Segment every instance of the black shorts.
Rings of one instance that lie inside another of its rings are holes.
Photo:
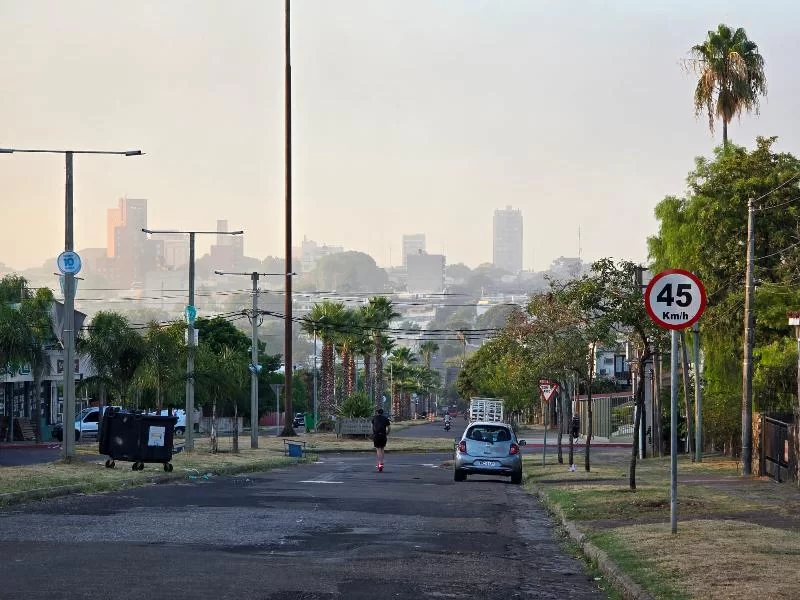
[[[374,448],[385,448],[387,441],[387,434],[378,433],[373,435]]]

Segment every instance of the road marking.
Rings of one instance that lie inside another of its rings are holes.
[[[318,480],[305,480],[298,482],[301,483],[310,483],[329,484],[340,484],[344,482],[340,481]]]

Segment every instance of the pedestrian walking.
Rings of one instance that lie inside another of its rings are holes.
[[[385,416],[382,408],[379,408],[372,420],[373,441],[377,457],[377,468],[380,473],[383,469],[384,465],[384,454],[391,423],[390,419]]]

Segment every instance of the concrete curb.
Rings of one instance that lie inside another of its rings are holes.
[[[612,561],[605,552],[590,542],[586,537],[566,515],[560,507],[550,502],[547,496],[541,490],[536,490],[536,496],[545,507],[560,520],[562,525],[569,536],[581,549],[583,553],[597,564],[597,568],[625,600],[655,600],[653,596],[646,592]]]

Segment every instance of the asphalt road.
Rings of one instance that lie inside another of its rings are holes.
[[[584,599],[605,597],[577,560],[566,554],[555,537],[551,521],[535,499],[505,480],[476,476],[455,484],[446,454],[389,454],[384,473],[376,473],[372,454],[327,454],[318,462],[257,474],[149,486],[105,494],[66,497],[0,510],[0,556],[5,557],[0,585],[0,598],[51,599],[55,598],[137,600],[142,598],[284,600],[386,599],[415,600],[422,598],[481,599]]]

